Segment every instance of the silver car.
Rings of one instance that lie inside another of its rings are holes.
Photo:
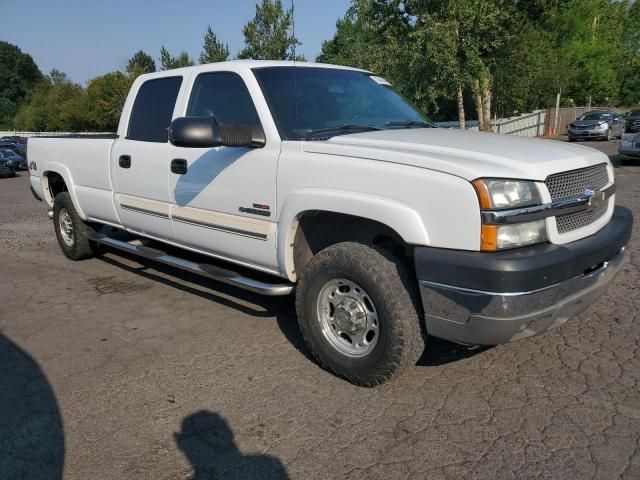
[[[640,161],[640,132],[630,137],[623,139],[619,147],[619,154],[622,161]]]
[[[621,139],[625,131],[625,121],[615,112],[590,111],[584,114],[568,126],[568,137],[571,142],[578,140],[595,138],[609,140],[616,138]]]

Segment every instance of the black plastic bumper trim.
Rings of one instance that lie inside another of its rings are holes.
[[[425,247],[415,247],[415,266],[418,279],[463,288],[501,293],[512,292],[526,292],[550,286],[582,274],[593,267],[611,259],[625,246],[630,238],[633,220],[631,212],[623,207],[617,206],[609,223],[598,232],[588,237],[562,245],[558,245],[547,243],[500,252],[477,252]]]

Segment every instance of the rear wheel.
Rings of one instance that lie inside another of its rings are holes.
[[[303,270],[296,290],[296,306],[300,328],[307,345],[320,365],[337,375],[357,385],[370,387],[378,385],[392,378],[407,366],[414,365],[424,350],[424,338],[420,324],[420,312],[416,284],[403,264],[389,253],[375,246],[351,242],[345,242],[328,247],[310,260]]]
[[[94,242],[90,241],[87,236],[87,232],[90,228],[80,217],[75,208],[68,192],[62,192],[57,194],[54,200],[53,213],[53,220],[57,239],[61,249],[67,258],[74,260],[79,260],[92,257],[100,254],[101,250],[100,246]]]

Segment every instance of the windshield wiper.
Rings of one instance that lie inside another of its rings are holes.
[[[332,132],[336,132],[353,130],[376,131],[382,130],[381,128],[370,125],[360,124],[340,124],[342,125],[331,126],[313,129],[307,132],[307,135],[313,135]]]
[[[404,120],[400,121],[389,121],[385,122],[385,126],[403,126],[408,127],[429,128],[437,128],[437,126],[433,124],[427,122],[410,120]]]

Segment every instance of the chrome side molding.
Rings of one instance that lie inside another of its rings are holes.
[[[170,255],[161,250],[131,243],[115,239],[104,234],[88,231],[87,235],[90,240],[151,260],[174,267],[217,281],[259,294],[267,296],[285,296],[292,292],[294,285],[290,283],[283,283],[277,284],[264,282],[243,276],[233,271],[212,265],[195,262]]]
[[[494,225],[511,224],[532,221],[542,219],[549,217],[573,213],[596,208],[608,200],[611,196],[615,194],[616,187],[615,183],[605,189],[598,191],[585,191],[585,193],[576,197],[535,206],[505,210],[488,211],[486,210],[481,212],[483,224]]]

